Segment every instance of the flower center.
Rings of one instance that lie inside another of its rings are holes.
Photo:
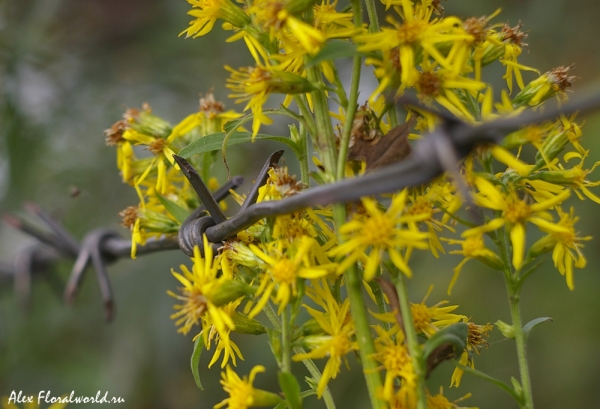
[[[410,357],[409,357],[405,347],[399,345],[392,347],[386,348],[384,356],[383,364],[387,371],[394,371],[398,372],[402,370],[406,365],[410,363]]]
[[[364,242],[376,246],[385,245],[392,235],[394,227],[392,221],[384,215],[377,214],[370,217],[364,224],[362,231]]]
[[[521,200],[519,200],[509,204],[503,213],[503,217],[509,222],[513,224],[520,222],[527,218],[530,214],[531,210],[528,204]]]
[[[275,264],[272,269],[272,273],[273,277],[276,282],[281,283],[289,284],[293,283],[296,278],[297,274],[297,267],[294,262],[288,259],[282,259]]]
[[[416,331],[422,331],[428,326],[431,321],[431,317],[428,309],[426,305],[420,304],[414,304],[410,306]]]
[[[423,21],[419,20],[405,22],[398,29],[398,37],[401,43],[413,43],[418,41],[427,25],[427,23]]]
[[[164,149],[167,145],[167,141],[165,139],[159,138],[158,138],[148,146],[148,150],[155,155],[158,155],[162,153]]]

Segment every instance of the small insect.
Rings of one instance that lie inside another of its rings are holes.
[[[408,141],[408,136],[413,123],[413,118],[407,122],[392,128],[385,136],[378,135],[372,138],[367,138],[358,136],[349,150],[348,159],[353,161],[360,160],[366,162],[366,170],[371,170],[383,167],[387,165],[401,161],[409,155],[411,151],[411,147]]]

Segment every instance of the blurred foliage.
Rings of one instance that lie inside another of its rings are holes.
[[[237,67],[250,60],[245,52],[223,51],[222,42],[227,35],[218,29],[201,41],[176,37],[189,24],[185,0],[0,0],[0,212],[19,212],[24,201],[37,202],[57,217],[78,237],[96,226],[119,228],[118,211],[135,201],[132,192],[119,182],[113,150],[105,148],[102,131],[119,118],[125,107],[137,107],[147,101],[157,113],[175,122],[197,109],[198,96],[214,87],[215,97],[226,100],[224,63]],[[173,302],[165,293],[177,285],[168,270],[187,259],[183,254],[172,252],[119,263],[109,268],[117,304],[117,319],[109,325],[102,320],[102,307],[96,283],[88,278],[73,308],[63,306],[61,287],[44,280],[35,283],[29,311],[19,308],[9,285],[0,287],[0,397],[14,390],[33,395],[49,389],[54,397],[74,390],[76,395],[95,395],[97,391],[124,398],[128,408],[209,408],[222,399],[218,367],[202,373],[205,391],[197,390],[188,366],[192,347],[191,337],[180,336],[169,318]],[[594,270],[600,261],[600,222],[591,202],[579,203],[582,235],[597,236],[587,245],[588,267],[577,274],[575,292],[569,292],[556,271],[539,271],[524,291],[523,320],[550,315],[555,321],[535,329],[529,340],[534,396],[538,408],[594,407],[599,397],[600,357],[596,346],[600,341],[600,279]],[[600,81],[598,47],[600,8],[593,0],[511,0],[497,1],[451,0],[444,3],[447,13],[463,17],[487,15],[502,6],[500,21],[523,22],[529,33],[528,41],[534,53],[524,55],[521,63],[545,70],[575,62],[580,80],[574,87],[575,92]],[[478,323],[509,318],[501,278],[473,264],[462,273],[470,278],[455,288],[454,297],[467,299]],[[504,380],[517,369],[512,341],[503,341],[497,332],[488,352],[479,358],[477,368]],[[367,400],[362,377],[355,364],[330,385],[340,407],[362,407]],[[251,180],[272,148],[270,144],[258,143],[228,150],[233,173],[242,173]],[[486,408],[505,408],[510,398],[482,381],[465,376],[466,388],[476,391],[468,404]],[[22,234],[0,225],[0,260],[7,262],[29,241]],[[587,118],[583,137],[592,160],[600,160],[600,141],[593,136],[600,131],[600,116]],[[441,272],[434,291],[443,299],[451,273],[447,265],[417,263],[414,268]],[[257,363],[268,364],[267,351],[261,347],[263,356],[250,355],[240,365],[242,374]],[[256,386],[268,389],[277,382],[272,371],[270,376],[262,376]],[[265,343],[266,338],[246,336],[246,351]],[[453,368],[448,364],[432,376],[447,379]],[[57,274],[63,283],[71,266],[66,263]],[[428,289],[412,288],[414,300],[420,300]],[[448,392],[450,397],[462,396],[461,389]]]

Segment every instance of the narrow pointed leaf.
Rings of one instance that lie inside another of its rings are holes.
[[[165,208],[169,214],[171,214],[181,225],[185,221],[189,214],[189,212],[185,209],[169,199],[164,197],[156,192],[156,195],[161,203]]]
[[[333,40],[326,43],[326,44],[318,54],[308,60],[306,66],[308,68],[315,66],[323,62],[336,60],[336,59],[353,57],[358,54],[356,46],[352,41]]]
[[[548,321],[552,322],[554,320],[550,317],[541,317],[539,318],[533,319],[523,326],[523,331],[524,339],[526,340],[531,330],[538,325]]]
[[[288,372],[279,372],[278,375],[279,384],[283,392],[287,402],[289,409],[302,409],[302,399],[300,393],[300,388],[298,383],[296,379],[292,373]]]
[[[222,150],[226,132],[220,132],[214,134],[208,135],[200,139],[193,142],[181,150],[177,155],[187,159],[194,155],[206,152]],[[288,138],[280,136],[274,136],[263,134],[259,134],[255,136],[254,140],[270,140],[282,143],[292,148],[297,155],[300,156],[302,152],[295,142]],[[250,132],[235,132],[230,135],[227,142],[227,146],[232,146],[253,141],[252,140],[252,136]]]
[[[191,368],[194,379],[197,386],[200,390],[204,390],[200,380],[199,369],[199,363],[204,344],[202,336],[198,336],[195,342],[193,352],[191,358]]]

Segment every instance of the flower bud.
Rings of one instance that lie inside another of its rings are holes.
[[[263,325],[258,321],[238,312],[236,312],[231,316],[235,326],[235,332],[244,334],[259,335],[265,333],[267,331],[264,325]]]
[[[515,336],[514,327],[511,325],[504,322],[500,320],[499,320],[495,322],[496,327],[500,330],[500,332],[507,338],[514,338]]]
[[[212,302],[215,306],[222,306],[236,300],[241,297],[255,293],[255,288],[244,283],[239,281],[229,280],[224,282],[212,293],[210,298]]]

